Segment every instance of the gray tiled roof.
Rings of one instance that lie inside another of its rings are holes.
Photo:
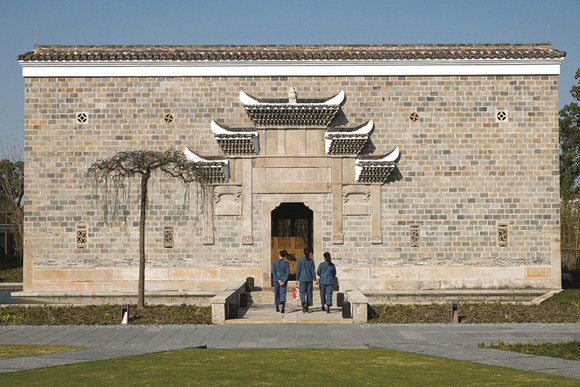
[[[567,53],[554,49],[548,44],[456,44],[452,45],[261,45],[170,46],[76,46],[38,45],[31,51],[18,56],[19,61],[73,61],[77,62],[90,61],[224,61],[293,60],[403,60],[426,59],[552,59],[563,58]]]

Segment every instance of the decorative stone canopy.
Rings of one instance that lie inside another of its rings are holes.
[[[374,127],[373,121],[372,120],[363,125],[355,128],[328,129],[325,134],[325,147],[327,155],[357,155],[360,153],[367,142]]]
[[[377,157],[375,156],[368,156],[360,157],[355,160],[355,177],[357,182],[364,183],[384,183],[389,176],[396,165],[395,162],[400,158],[400,152],[398,147],[397,147],[386,155]]]
[[[259,145],[258,132],[247,129],[231,129],[220,125],[215,120],[211,120],[211,129],[215,136],[217,142],[226,156],[240,156],[257,155],[259,152]]]
[[[208,159],[204,158],[193,152],[186,147],[184,150],[184,153],[187,159],[195,163],[200,163],[205,170],[207,179],[210,184],[222,183],[226,183],[229,179],[229,161],[226,159]]]
[[[251,96],[240,90],[240,100],[244,106],[245,111],[256,126],[287,127],[313,127],[328,126],[339,110],[341,105],[344,101],[345,97],[344,91],[341,91],[331,98],[324,100],[304,100],[296,99],[294,103],[291,92],[289,100],[258,99]]]

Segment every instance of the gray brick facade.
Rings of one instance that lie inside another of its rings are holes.
[[[97,189],[86,176],[89,165],[118,151],[139,149],[160,150],[186,147],[204,156],[224,156],[209,126],[212,119],[234,128],[253,128],[259,132],[260,153],[250,159],[251,171],[244,170],[244,158],[230,158],[231,179],[223,186],[243,192],[250,183],[251,211],[245,211],[233,195],[213,204],[213,243],[204,243],[204,225],[208,209],[195,186],[185,195],[184,187],[158,175],[152,180],[147,226],[147,288],[149,292],[217,292],[250,276],[266,287],[270,268],[270,211],[283,202],[303,202],[313,211],[315,260],[320,262],[323,251],[331,251],[341,278],[347,278],[367,291],[471,289],[556,289],[560,287],[557,74],[505,75],[439,75],[241,76],[25,76],[25,292],[97,294],[135,293],[138,259],[139,181],[131,179],[121,192],[124,206],[115,219],[104,211],[103,187]],[[388,180],[375,191],[372,185],[354,181],[354,156],[330,157],[324,153],[324,128],[257,128],[245,112],[239,97],[240,91],[263,98],[286,99],[288,87],[294,87],[301,99],[328,98],[342,89],[347,97],[331,127],[353,127],[372,120],[375,126],[364,152],[379,155],[398,147],[402,154]],[[174,248],[163,248],[163,226],[174,226]],[[87,247],[77,248],[77,224],[87,224]],[[498,224],[507,224],[507,246],[498,246]],[[376,208],[370,203],[378,191],[380,224],[372,225],[371,217]],[[252,243],[242,242],[246,231],[241,224],[250,217]],[[417,247],[410,246],[411,225],[418,225]],[[343,244],[333,240],[339,220],[342,224]],[[76,115],[81,111],[89,117],[86,123],[77,123]],[[362,190],[346,202],[348,189]],[[372,236],[377,227],[383,240],[379,244]],[[338,184],[343,191],[333,196],[332,184]],[[342,207],[340,220],[332,212],[337,206]],[[230,206],[220,215],[217,206]],[[172,122],[163,119],[170,112]]]

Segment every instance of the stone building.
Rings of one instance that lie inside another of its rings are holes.
[[[180,149],[210,172],[213,182],[202,191],[190,192],[175,182],[157,175],[151,189],[146,236],[147,261],[146,290],[149,295],[215,294],[253,277],[257,286],[268,286],[272,259],[282,247],[300,257],[303,246],[313,246],[315,261],[320,262],[324,251],[331,252],[341,280],[348,280],[366,294],[412,293],[427,294],[464,290],[475,293],[546,291],[560,288],[558,125],[558,73],[565,54],[545,44],[466,45],[291,45],[269,46],[38,46],[19,57],[25,84],[25,204],[24,295],[136,295],[138,260],[138,180],[126,183],[118,216],[107,217],[105,198],[85,177],[90,165],[119,151]]]

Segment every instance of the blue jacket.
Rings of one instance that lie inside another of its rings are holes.
[[[321,262],[318,267],[317,273],[319,277],[319,284],[323,284],[327,285],[334,284],[334,279],[336,276],[336,269],[334,264],[330,264],[325,261]]]
[[[315,265],[313,260],[309,260],[304,256],[298,260],[297,264],[296,273],[296,279],[299,281],[312,281],[316,280]]]
[[[276,283],[278,281],[282,281],[286,283],[288,281],[290,272],[289,263],[281,258],[279,258],[273,262],[272,269],[273,283]]]

